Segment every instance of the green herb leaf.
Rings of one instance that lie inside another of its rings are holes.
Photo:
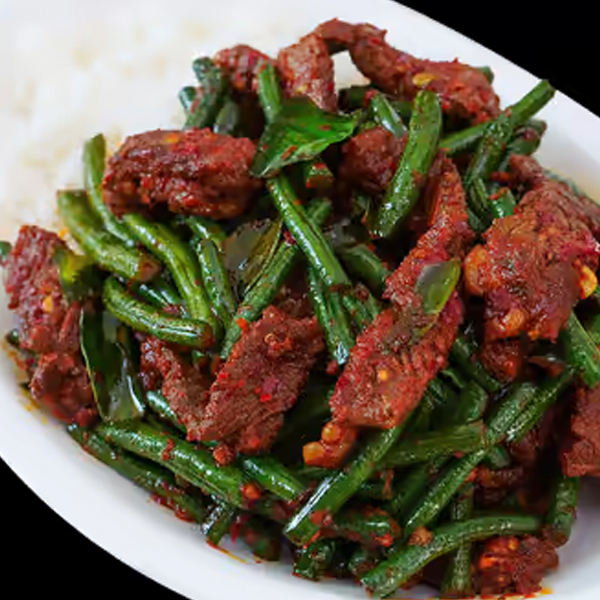
[[[84,299],[99,294],[101,283],[100,273],[92,260],[86,256],[76,254],[64,247],[58,247],[54,254],[54,260],[58,268],[59,279],[63,293],[71,301]]]
[[[251,288],[272,258],[278,246],[282,229],[282,221],[280,217],[273,221],[267,229],[256,241],[251,249],[247,261],[241,266],[241,279],[247,290]]]
[[[267,125],[259,143],[251,168],[252,175],[259,177],[267,177],[272,175],[284,166],[312,159],[332,144],[340,142],[352,135],[358,120],[358,114],[350,115],[341,115],[323,111],[307,98],[291,98],[283,101],[282,106],[271,123]]]
[[[108,313],[90,312],[83,309],[80,320],[80,340],[82,353],[86,364],[99,414],[104,421],[116,422],[142,418],[145,410],[144,393],[132,356],[133,346],[129,329],[121,324]]]
[[[0,263],[4,262],[8,257],[12,249],[12,245],[10,242],[4,241],[0,241]]]
[[[459,260],[453,258],[453,260],[427,265],[422,271],[416,283],[415,290],[422,298],[422,305],[424,313],[428,315],[437,315],[442,311],[457,283],[460,277],[461,271],[461,265]]]

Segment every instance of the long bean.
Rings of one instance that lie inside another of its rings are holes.
[[[352,246],[347,246],[341,247],[336,250],[349,272],[365,283],[374,294],[381,295],[385,286],[385,281],[391,272],[377,256],[375,253],[364,244],[359,244]]]
[[[459,335],[452,346],[450,356],[453,361],[455,361],[468,376],[476,381],[488,392],[497,392],[502,388],[502,384],[490,375],[476,358],[477,347],[464,335]]]
[[[561,393],[566,389],[573,379],[573,369],[567,368],[556,378],[550,379],[542,384],[537,390],[532,398],[514,420],[505,428],[504,433],[507,441],[512,442],[522,439],[539,421],[547,409],[556,402]]]
[[[194,236],[201,239],[211,240],[220,249],[227,236],[221,227],[215,222],[203,217],[197,216],[192,216],[185,219],[185,222],[191,230]]]
[[[219,111],[215,119],[213,126],[213,131],[218,134],[225,135],[235,135],[240,126],[241,120],[241,109],[235,101],[231,99],[227,99]]]
[[[442,122],[441,108],[437,95],[427,90],[421,90],[417,95],[413,103],[413,110],[409,126],[409,131],[407,144],[395,174],[389,185],[372,227],[374,233],[380,237],[389,237],[405,221],[417,201],[423,182],[437,151]]]
[[[333,559],[336,548],[338,542],[333,539],[325,539],[317,540],[301,549],[295,561],[293,569],[294,575],[311,580],[317,580],[322,576]]]
[[[578,501],[581,484],[581,479],[578,477],[568,477],[561,473],[558,477],[548,515],[545,530],[550,539],[558,546],[562,546],[569,540],[576,516],[576,509]]]
[[[261,487],[286,501],[296,501],[305,490],[304,484],[287,468],[273,456],[242,456],[238,458],[237,463],[248,478],[258,483]],[[185,429],[181,424],[168,402],[161,393],[153,391],[147,393],[147,400],[149,405],[160,417],[185,434]]]
[[[178,238],[176,234],[164,224],[150,221],[140,214],[128,214],[123,217],[123,222],[140,243],[144,245],[152,254],[166,265],[173,278],[175,284],[185,303],[191,317],[209,323],[213,329],[214,335],[218,334],[218,323],[212,311],[209,298],[202,283],[202,273],[197,260],[190,248]]]
[[[85,142],[83,150],[84,183],[91,208],[102,222],[107,231],[118,238],[128,246],[133,246],[135,241],[126,228],[117,218],[108,207],[103,198],[101,189],[106,157],[106,142],[103,134],[98,134]]]
[[[409,511],[413,508],[426,489],[428,485],[448,461],[448,457],[442,456],[433,460],[432,463],[425,463],[418,465],[411,470],[401,482],[392,499],[382,507],[389,513],[405,520]]]
[[[272,302],[280,288],[284,283],[302,253],[297,245],[284,240],[280,244],[275,254],[251,290],[241,303],[234,319],[226,331],[221,350],[221,357],[226,358],[241,335],[243,328],[258,319],[266,307]],[[331,210],[331,203],[325,200],[314,199],[310,204],[307,210],[307,215],[315,227],[320,227],[325,221]]]
[[[160,308],[172,308],[176,307],[182,316],[187,312],[179,295],[176,290],[167,279],[162,276],[158,276],[153,281],[136,285],[135,290],[142,299]]]
[[[358,489],[368,478],[386,454],[396,443],[403,429],[403,424],[394,428],[374,433],[364,444],[356,457],[342,470],[337,472],[324,480],[307,501],[295,514],[285,526],[284,533],[293,543],[304,545],[309,542],[319,531],[322,519],[327,515],[335,516],[338,510],[355,494]]]
[[[325,292],[316,272],[312,266],[308,269],[309,294],[311,299],[314,312],[317,317],[322,328],[329,353],[332,359],[340,366],[347,362],[351,349],[354,345],[354,339],[345,313],[338,308],[334,313],[333,300],[338,297],[336,292],[330,293]]]
[[[222,104],[223,99],[227,86],[227,78],[221,70],[209,57],[201,57],[194,60],[192,64],[192,68],[199,82],[199,87],[195,99],[189,108],[187,118],[185,124],[185,128],[189,128],[193,127],[200,128],[212,126],[215,118]]]
[[[575,368],[582,379],[588,387],[593,388],[600,382],[600,351],[595,345],[575,314],[572,312],[569,318],[565,329],[562,333],[567,362]]]
[[[473,585],[471,571],[472,543],[466,543],[461,545],[453,552],[443,577],[441,591],[444,596],[450,598],[465,598],[473,595]],[[452,521],[457,522],[465,521],[472,516],[474,488],[473,483],[464,485],[459,495],[453,502],[450,509],[450,517]]]
[[[72,424],[67,427],[68,434],[87,452],[97,459],[147,491],[160,497],[175,505],[176,508],[182,509],[197,522],[202,522],[206,510],[204,503],[199,495],[191,495],[183,488],[177,484],[173,475],[170,471],[113,446],[106,441],[95,431]]]
[[[117,424],[102,423],[96,429],[99,434],[107,440],[127,450],[161,465],[204,491],[240,508],[247,508],[248,501],[244,494],[244,487],[247,481],[240,470],[235,467],[218,465],[208,451],[182,440],[164,435],[146,424],[137,422]]]
[[[485,448],[487,444],[485,426],[482,421],[476,422],[424,434],[407,437],[397,444],[386,456],[382,463],[382,468],[394,468],[420,462],[430,461],[440,456],[446,456],[459,452],[463,453]]]
[[[195,87],[191,86],[186,86],[181,89],[178,95],[179,100],[187,116],[191,108],[196,97],[197,92]]]
[[[404,526],[405,535],[409,535],[421,526],[426,526],[431,523],[448,504],[454,495],[473,470],[486,456],[488,448],[483,448],[474,451],[460,458],[453,460],[444,472],[407,517]],[[485,432],[486,441],[488,447],[494,446],[506,437],[506,432],[511,424],[523,411],[533,399],[537,390],[534,384],[526,382],[515,386],[511,392],[500,403],[488,422]]]
[[[150,334],[162,339],[195,348],[202,349],[211,347],[214,342],[211,325],[201,321],[172,316],[158,311],[151,306],[137,300],[114,278],[110,277],[104,282],[103,293],[103,300],[106,307],[115,317],[135,330]]]
[[[320,229],[313,225],[304,208],[299,202],[289,181],[284,175],[281,174],[267,181],[267,188],[273,201],[290,232],[325,285],[330,286],[350,286],[350,281]]]
[[[385,95],[381,93],[376,93],[371,98],[369,106],[369,112],[375,123],[388,131],[398,138],[402,137],[407,131],[406,127],[392,105],[387,99]]]
[[[125,246],[118,238],[103,229],[102,223],[93,212],[85,193],[78,191],[60,191],[57,195],[58,208],[62,218],[73,237],[85,253],[97,263],[101,268],[132,281],[148,281],[157,275],[160,270],[160,265],[150,256],[145,252]]]
[[[192,245],[196,252],[201,271],[203,284],[214,310],[225,327],[229,325],[237,308],[237,303],[231,285],[229,277],[223,263],[220,251],[213,241],[209,239],[193,239]]]
[[[390,594],[434,559],[457,549],[462,545],[495,536],[533,533],[540,529],[540,520],[532,516],[510,515],[489,515],[443,525],[433,530],[431,540],[426,545],[412,545],[406,546],[390,554],[387,559],[361,578],[361,582],[375,598],[382,598]]]
[[[202,531],[209,543],[217,547],[224,536],[230,533],[231,528],[235,521],[239,513],[239,509],[233,505],[222,502],[217,502],[209,514],[202,526]]]

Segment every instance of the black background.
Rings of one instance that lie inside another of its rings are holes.
[[[480,2],[468,0],[441,3],[413,1],[404,3],[486,46],[541,78],[547,78],[559,89],[600,116],[598,47],[600,29],[588,3],[576,0],[554,6],[550,3]],[[26,598],[58,594],[65,600],[79,598],[89,590],[119,598],[131,596],[172,600],[182,598],[122,564],[82,536],[52,511],[27,488],[0,459],[0,513],[2,521],[3,585],[17,584],[21,596]]]

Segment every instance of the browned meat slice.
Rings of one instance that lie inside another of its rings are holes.
[[[19,341],[21,348],[37,356],[31,380],[31,391],[33,398],[49,408],[54,416],[63,421],[89,425],[97,417],[91,387],[79,348],[79,319],[82,308],[78,302],[68,302],[61,289],[57,266],[54,261],[54,256],[58,248],[67,248],[56,234],[34,226],[23,226],[12,251],[4,264],[5,288],[10,297],[9,308],[16,311],[19,321]]]
[[[520,155],[512,155],[510,159],[510,166],[511,178],[516,182],[533,189],[543,187],[548,192],[554,189],[557,193],[557,200],[565,211],[578,221],[585,223],[595,237],[600,239],[600,205],[587,197],[576,194],[567,184],[547,177],[542,167],[533,157]]]
[[[355,25],[337,19],[333,19],[322,23],[314,30],[315,34],[322,38],[331,54],[337,53],[350,48],[354,41]]]
[[[579,218],[574,208],[576,199],[564,185],[548,179],[540,179],[537,185],[524,195],[513,215],[496,220],[484,234],[485,244],[476,246],[465,260],[465,275],[468,292],[485,298],[485,336],[487,340],[510,338],[525,332],[533,341],[540,338],[555,340],[577,301],[594,289],[588,282],[594,281],[600,249],[585,221]]]
[[[447,356],[456,336],[463,317],[462,304],[456,292],[442,311],[436,324],[416,344],[406,340],[412,333],[393,308],[381,313],[375,320],[359,337],[355,346],[352,350],[350,359],[338,381],[330,402],[334,420],[347,427],[365,427],[390,428],[404,421],[417,404],[429,382],[447,363]]]
[[[281,50],[278,56],[277,62],[285,92],[289,96],[305,96],[309,98],[319,107],[325,110],[333,111],[337,110],[337,97],[335,92],[334,71],[334,66],[325,43],[318,35],[310,34],[303,37],[299,42]]]
[[[447,363],[447,358],[463,318],[463,304],[455,290],[435,322],[431,324],[423,310],[420,296],[415,292],[415,284],[426,266],[455,258],[462,258],[473,236],[468,224],[465,195],[458,172],[450,160],[442,156],[436,162],[425,190],[425,203],[429,207],[430,227],[399,267],[387,280],[385,296],[391,299],[393,307],[379,314],[370,326],[359,336],[330,400],[333,417],[332,425],[324,429],[320,441],[305,445],[304,458],[308,464],[330,467],[340,463],[353,441],[349,431],[362,427],[390,428],[402,423],[419,402],[429,382]],[[424,334],[418,334],[425,326],[429,327]]]
[[[384,193],[396,171],[406,144],[406,138],[399,139],[389,132],[381,127],[374,127],[355,136],[342,147],[343,157],[339,169],[338,178],[351,187],[355,187],[371,195],[377,196]]]
[[[168,131],[158,130],[130,136],[109,161],[103,185],[105,199],[115,214],[121,214],[143,206],[165,203],[172,212],[207,216],[216,219],[232,218],[239,215],[245,211],[253,195],[260,186],[260,182],[250,176],[249,169],[255,150],[253,142],[246,138],[238,138],[216,134],[208,129],[191,129],[184,131]]]
[[[257,77],[264,66],[273,62],[267,55],[247,45],[238,45],[219,51],[214,57],[214,63],[228,74],[231,84],[236,91],[243,93],[256,93],[257,89]]]
[[[486,542],[476,564],[476,585],[478,593],[482,595],[512,594],[527,595],[532,594],[540,590],[540,583],[547,572],[558,567],[559,560],[555,549],[550,541],[527,535],[522,537],[513,536],[492,538]]]
[[[219,440],[230,452],[219,451],[215,456],[219,460],[224,457],[231,458],[236,452],[247,453],[263,452],[268,450],[283,422],[283,414],[294,404],[308,377],[309,372],[318,355],[324,348],[321,331],[316,318],[295,319],[272,306],[264,311],[262,318],[247,329],[233,349],[230,356],[210,388],[210,398],[196,439],[203,440]]]
[[[414,290],[417,280],[426,266],[455,258],[462,258],[473,238],[473,233],[469,226],[466,208],[466,199],[460,176],[453,162],[441,154],[432,166],[424,192],[423,202],[427,207],[429,218],[429,229],[419,239],[417,244],[395,272],[387,279],[384,297],[389,298],[397,310],[408,310],[414,304],[416,296]]]
[[[515,380],[521,372],[525,361],[525,356],[522,344],[520,338],[511,338],[513,339],[486,341],[483,345],[480,355],[480,359],[483,365],[490,374],[502,382],[511,382]]]
[[[185,426],[189,439],[193,440],[197,438],[204,410],[208,402],[208,390],[210,386],[210,380],[190,363],[189,359],[177,352],[176,347],[154,337],[148,337],[141,343],[141,350],[140,371],[145,390],[160,390],[181,423]]]
[[[575,477],[587,475],[600,476],[600,385],[592,389],[579,388],[575,394],[574,411],[571,420],[571,431],[561,451],[561,463],[563,472],[570,477]]]
[[[422,89],[428,89],[438,94],[445,112],[474,123],[486,121],[499,115],[499,100],[488,80],[479,70],[456,60],[452,61],[435,61],[418,59],[389,45],[385,40],[386,32],[368,24],[353,25],[334,19],[321,25],[314,32],[322,37],[331,52],[348,49],[357,68],[380,89],[387,93],[412,99]]]

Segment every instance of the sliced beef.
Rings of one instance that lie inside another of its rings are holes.
[[[23,226],[12,250],[4,265],[5,288],[9,296],[9,308],[18,315],[19,342],[22,349],[35,355],[36,359],[32,364],[33,371],[30,388],[33,398],[50,409],[53,415],[60,420],[88,425],[96,418],[96,412],[91,387],[79,348],[79,320],[82,307],[80,303],[68,301],[61,289],[57,265],[53,259],[58,248],[66,249],[66,245],[56,234],[34,226]]]
[[[203,440],[217,440],[232,452],[219,452],[217,457],[231,457],[237,452],[252,454],[268,450],[283,422],[283,414],[294,404],[306,381],[317,356],[324,348],[322,334],[316,318],[295,319],[276,308],[271,306],[264,311],[262,318],[247,329],[233,349],[229,358],[218,374],[210,389],[210,398],[196,439]]]
[[[552,542],[532,536],[527,535],[521,537],[511,536],[493,538],[484,543],[483,549],[476,562],[476,582],[477,592],[482,595],[519,594],[525,595],[532,594],[540,590],[540,583],[547,572],[558,567],[558,556]]]
[[[496,220],[484,234],[485,244],[476,246],[465,260],[465,276],[468,292],[485,298],[485,336],[487,341],[514,337],[525,333],[531,340],[542,339],[555,340],[560,330],[564,326],[573,307],[581,297],[586,295],[586,283],[597,269],[600,248],[577,207],[577,199],[563,184],[541,177],[523,197],[513,215]]]
[[[499,100],[488,80],[478,69],[457,61],[440,61],[422,60],[389,45],[385,40],[386,31],[369,24],[352,25],[336,20],[321,24],[314,33],[320,35],[328,47],[333,52],[348,49],[357,68],[374,84],[386,93],[411,99],[422,89],[428,89],[438,94],[444,111],[460,119],[464,119],[473,123],[484,122],[499,115]]]
[[[438,322],[419,341],[409,342],[412,331],[412,321],[409,329],[393,308],[381,313],[367,329],[360,335],[330,400],[330,404],[335,422],[347,427],[364,427],[391,428],[403,421],[417,405],[429,382],[447,363],[447,356],[456,336],[463,317],[462,303],[455,292],[438,318]]]
[[[353,188],[357,188],[370,195],[377,196],[384,193],[396,171],[406,144],[406,138],[398,139],[391,133],[381,127],[374,127],[355,136],[342,146],[342,158],[338,175],[339,180]]]
[[[463,304],[455,290],[434,323],[424,313],[420,296],[415,291],[416,281],[427,266],[454,258],[461,259],[473,236],[468,224],[465,195],[458,172],[450,160],[442,156],[435,163],[425,189],[424,202],[428,207],[430,227],[399,267],[386,281],[385,297],[391,299],[392,307],[379,314],[370,326],[359,336],[330,400],[335,435],[330,440],[329,430],[324,428],[321,440],[305,447],[305,461],[315,465],[332,467],[340,463],[349,448],[349,430],[362,427],[391,428],[403,422],[419,402],[428,384],[447,363],[448,355],[463,318]]]
[[[261,70],[268,64],[273,62],[267,55],[255,49],[250,46],[241,44],[236,46],[219,51],[214,57],[214,63],[227,73],[232,86],[237,92],[244,93],[256,93],[258,85],[257,78]]]
[[[310,98],[316,105],[324,110],[333,111],[337,110],[337,98],[335,90],[333,61],[324,42],[318,35],[310,34],[303,37],[299,42],[281,50],[278,56],[277,63],[286,95],[291,96],[304,96]]]
[[[191,129],[184,131],[169,131],[157,130],[130,136],[109,161],[103,184],[104,197],[113,211],[118,214],[157,204],[165,204],[171,212],[206,216],[216,219],[232,218],[241,214],[245,211],[253,195],[260,187],[260,182],[250,176],[249,169],[255,150],[254,142],[246,138],[238,138],[213,133],[210,129]]]
[[[600,476],[600,385],[592,389],[580,388],[575,392],[573,413],[571,419],[570,435],[566,439],[561,452],[561,463],[563,472],[570,477],[575,477],[587,475]]]
[[[155,337],[147,337],[141,344],[140,372],[144,386],[146,390],[160,390],[181,423],[186,428],[188,439],[193,440],[197,439],[204,411],[208,401],[209,378],[193,365],[187,356],[178,351],[177,347]]]
[[[421,301],[415,295],[415,285],[426,266],[456,258],[462,259],[474,236],[469,224],[466,209],[466,198],[459,173],[451,160],[441,155],[434,162],[424,189],[423,202],[427,207],[429,228],[419,239],[415,247],[387,280],[384,296],[392,301],[396,309],[405,311]]]
[[[543,168],[532,156],[518,155],[511,155],[510,160],[510,172],[512,180],[528,189],[544,188],[548,192],[555,189],[556,198],[555,202],[559,203],[564,211],[578,221],[583,222],[597,239],[600,237],[600,205],[589,198],[575,193],[566,183],[547,177]]]

